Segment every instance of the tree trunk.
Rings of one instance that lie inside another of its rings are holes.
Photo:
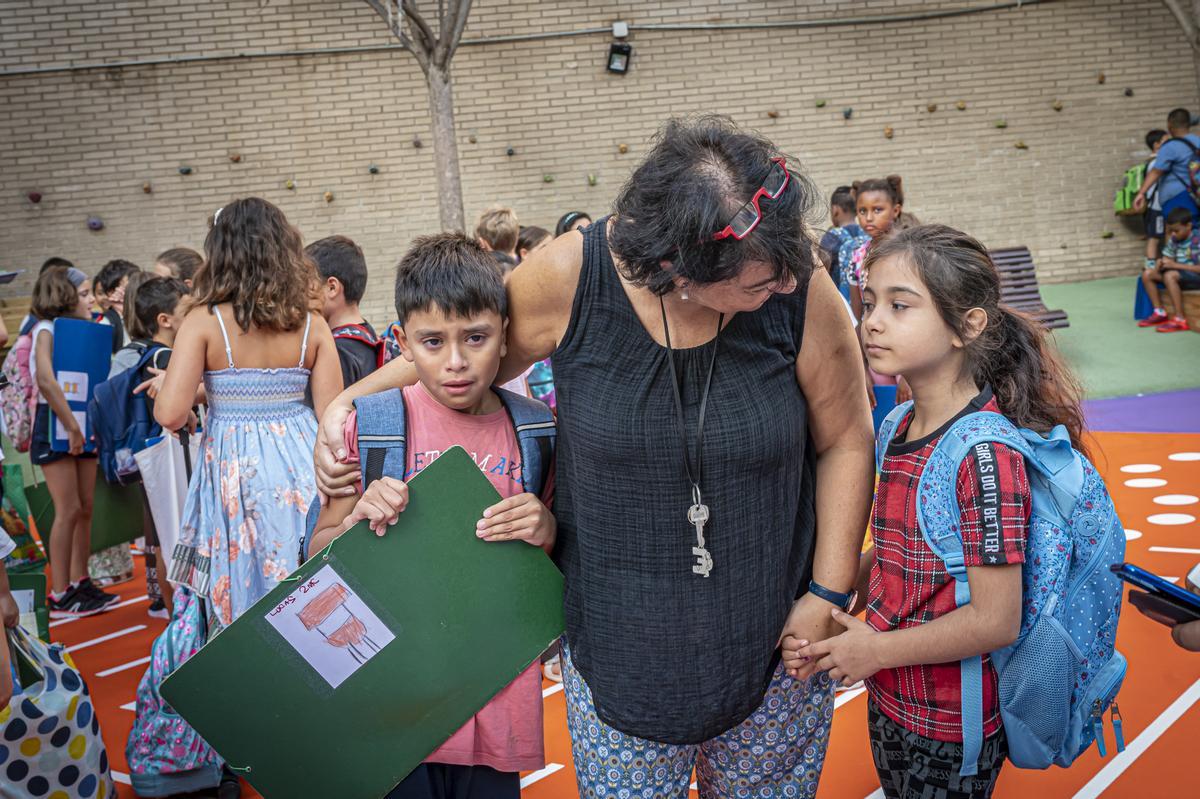
[[[465,230],[462,190],[456,135],[452,84],[449,69],[430,64],[427,77],[430,110],[431,114],[438,185],[440,223],[444,230],[461,231]]]

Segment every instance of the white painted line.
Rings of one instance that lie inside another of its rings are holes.
[[[1200,699],[1200,680],[1197,680],[1152,722],[1129,744],[1124,752],[1119,753],[1078,792],[1074,795],[1074,799],[1095,799],[1106,789],[1172,725]]]
[[[97,638],[67,647],[67,651],[73,653],[92,646],[98,644],[135,632],[146,629],[146,625],[137,625]]]
[[[1124,473],[1135,474],[1143,474],[1161,471],[1162,467],[1155,464],[1132,464],[1120,467],[1120,471]]]
[[[1142,537],[1143,533],[1141,531],[1133,529],[1125,529],[1125,535],[1127,540],[1134,540]]]
[[[1196,548],[1163,547],[1161,546],[1151,546],[1148,551],[1155,552],[1185,554],[1195,554],[1200,555],[1200,549]]]
[[[520,788],[523,789],[563,769],[564,765],[555,763],[548,763],[546,767],[537,771],[533,772],[520,780]]]
[[[1147,517],[1147,521],[1155,525],[1170,526],[1174,526],[1190,524],[1196,521],[1195,517],[1188,514],[1180,513],[1164,513],[1160,514],[1155,514]]]
[[[121,705],[119,709],[136,712],[136,701]]]
[[[865,687],[860,687],[840,693],[835,696],[835,709],[838,708],[862,694],[866,691]]]
[[[563,683],[555,683],[541,692],[544,699],[545,699],[563,690]]]
[[[885,799],[885,795],[883,791],[882,786],[867,796],[866,799]]]
[[[111,773],[113,780],[118,783],[126,785],[131,785],[131,781],[129,775],[118,771],[112,770]]]
[[[1169,460],[1179,462],[1183,462],[1200,461],[1200,452],[1182,452],[1168,455]]]
[[[1197,504],[1200,500],[1197,496],[1184,494],[1172,494],[1170,495],[1163,495],[1155,497],[1152,501],[1156,504],[1167,506],[1183,506]]]
[[[1167,480],[1159,478],[1135,478],[1124,481],[1125,487],[1138,488],[1159,488],[1167,485]]]
[[[148,601],[148,596],[140,596],[132,599],[123,601],[112,605],[109,611],[139,603]],[[79,616],[75,618],[66,618],[50,622],[49,627],[52,628],[62,625],[72,623],[79,620]],[[96,618],[94,616],[82,618]],[[99,616],[104,614],[95,614]]]
[[[147,664],[151,661],[151,657],[147,656],[137,660],[109,669],[103,671],[97,672],[97,677],[105,677]]]

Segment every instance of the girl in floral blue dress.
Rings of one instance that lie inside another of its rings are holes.
[[[312,311],[317,281],[315,267],[304,253],[300,236],[277,207],[256,197],[233,202],[220,210],[205,243],[206,263],[195,276],[191,307],[178,334],[170,365],[156,398],[155,416],[165,429],[177,430],[187,423],[202,380],[208,411],[201,454],[190,484],[169,578],[206,600],[210,637],[239,616],[299,565],[300,542],[308,503],[315,492],[312,456],[318,416],[342,387],[339,362],[331,332],[320,314]],[[311,407],[305,399],[311,388]]]

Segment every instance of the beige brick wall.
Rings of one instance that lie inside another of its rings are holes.
[[[910,209],[922,217],[963,227],[993,246],[1028,244],[1046,282],[1136,273],[1141,242],[1111,215],[1111,197],[1122,170],[1146,155],[1141,136],[1176,105],[1195,106],[1198,94],[1188,48],[1160,0],[1070,0],[1032,7],[941,20],[804,29],[633,33],[633,70],[622,78],[602,71],[609,35],[461,47],[455,63],[459,140],[468,219],[495,202],[513,205],[524,223],[550,227],[562,211],[577,208],[603,214],[659,124],[670,115],[717,111],[761,130],[800,159],[825,195],[838,183],[895,172],[905,176]],[[206,215],[233,197],[255,193],[278,203],[311,240],[337,231],[362,243],[373,272],[365,310],[374,322],[390,320],[390,269],[413,236],[438,228],[432,151],[424,83],[414,60],[401,51],[235,59],[247,52],[388,44],[381,20],[358,0],[226,0],[202,4],[169,0],[98,0],[56,4],[8,0],[0,16],[0,268],[35,270],[46,255],[64,255],[92,271],[118,255],[148,266],[156,252],[173,245],[201,246]],[[981,4],[978,0],[834,2],[596,2],[478,0],[465,38],[607,26],[616,18],[636,23],[808,20]],[[27,74],[13,70],[211,54],[231,55],[227,60]],[[104,218],[102,233],[86,230],[88,215]],[[27,278],[0,295],[28,294]],[[32,189],[44,194],[38,206],[24,198]]]

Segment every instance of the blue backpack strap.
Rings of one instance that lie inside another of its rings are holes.
[[[1003,415],[991,412],[978,412],[964,415],[942,436],[925,466],[918,485],[917,512],[921,532],[927,544],[943,562],[948,573],[954,578],[956,607],[970,603],[970,591],[965,564],[957,492],[957,478],[962,462],[976,445],[985,442],[998,442],[1017,450],[1029,459],[1030,449],[1020,431]],[[960,661],[963,758],[960,776],[976,775],[983,742],[983,684],[981,655]]]
[[[913,402],[911,400],[898,405],[890,411],[881,424],[877,434],[875,451],[877,472],[881,471],[884,457],[888,446],[895,434],[896,430],[913,406]]]
[[[522,460],[521,479],[524,490],[540,497],[545,487],[552,466],[556,439],[556,426],[554,417],[547,404],[497,387],[496,392],[511,418],[516,432]]]
[[[360,461],[360,472],[364,490],[374,481],[385,475],[402,479],[405,473],[406,457],[406,412],[401,389],[390,389],[385,391],[358,398],[354,402],[357,413],[358,446]],[[315,497],[309,507],[306,517],[305,530],[300,543],[300,563],[308,559],[308,543],[314,533],[320,510],[320,497]]]
[[[385,391],[360,397],[354,401],[357,412],[357,438],[363,487],[364,491],[374,481],[385,475],[400,479],[404,478],[406,465],[406,411],[401,389],[390,389]]]

